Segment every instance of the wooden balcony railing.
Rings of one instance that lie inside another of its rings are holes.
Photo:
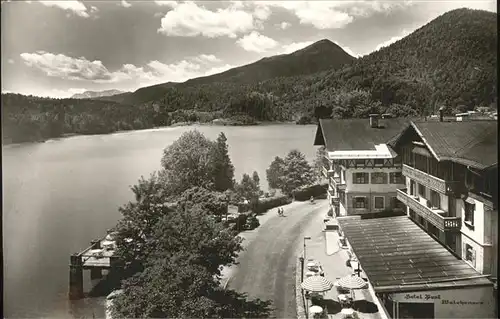
[[[408,165],[403,164],[402,173],[405,176],[435,191],[440,193],[445,194],[459,193],[461,190],[460,185],[461,183],[457,181],[448,181],[441,179],[417,169]]]
[[[403,203],[417,214],[425,219],[436,227],[442,231],[459,231],[461,227],[461,217],[449,217],[445,216],[447,213],[441,210],[435,209],[430,208],[423,204],[415,197],[407,193],[407,189],[397,189],[397,199]]]

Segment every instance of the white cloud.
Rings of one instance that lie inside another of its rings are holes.
[[[254,17],[249,13],[233,7],[221,8],[214,11],[209,10],[202,6],[198,6],[195,2],[186,2],[177,5],[174,9],[168,12],[161,20],[161,26],[157,31],[161,33],[172,36],[181,36],[192,37],[200,35],[211,38],[225,36],[235,38],[237,34],[246,32],[255,28],[254,21]]]
[[[376,51],[384,47],[386,47],[398,41],[411,33],[411,31],[404,29],[403,29],[400,35],[392,37],[388,40],[381,43],[377,45],[374,51]]]
[[[288,29],[291,25],[290,23],[286,22],[281,22],[281,24],[279,24],[279,27],[283,30]]]
[[[281,54],[289,54],[301,49],[302,49],[314,43],[314,41],[306,41],[302,42],[295,42],[285,45],[282,46],[283,50],[282,49]]]
[[[161,6],[165,6],[169,7],[174,8],[178,5],[178,1],[154,1],[157,5]]]
[[[221,60],[214,55],[210,55],[202,54],[192,59],[200,63],[219,63],[223,61]]]
[[[267,20],[270,16],[272,12],[270,8],[264,5],[259,5],[255,7],[253,14],[257,19],[262,20]]]
[[[132,5],[125,0],[121,0],[121,1],[120,5],[125,8],[128,8],[132,6]]]
[[[88,18],[89,16],[86,6],[81,2],[79,1],[65,0],[67,1],[49,1],[39,0],[39,2],[46,6],[57,7],[64,10],[73,12],[75,14],[81,17]]]
[[[94,13],[99,11],[97,7],[93,6],[92,5],[90,9],[91,13]]]
[[[110,71],[103,65],[101,61],[90,61],[83,57],[77,58],[69,57],[62,54],[54,54],[40,51],[35,53],[22,53],[21,57],[26,65],[42,71],[45,75],[70,80],[86,81],[92,83],[109,83],[134,85],[136,87],[155,84],[169,81],[180,82],[193,78],[221,72],[233,67],[230,65],[221,65],[222,61],[213,55],[203,54],[168,64],[163,63],[157,60],[151,61],[144,66],[138,66],[131,64],[126,64],[116,71]]]
[[[62,54],[54,54],[41,51],[34,53],[22,53],[20,55],[26,65],[32,67],[39,69],[47,75],[72,80],[78,79],[89,80],[110,80],[109,70],[99,61],[89,61],[83,57],[79,58],[74,58],[66,56]]]
[[[14,64],[16,62],[12,59],[8,59],[8,63],[10,64]]]
[[[354,18],[359,16],[366,17],[378,12],[388,12],[396,8],[411,5],[411,1],[396,2],[398,1],[264,1],[249,1],[244,3],[248,6],[265,6],[273,8],[285,9],[292,12],[299,20],[301,24],[311,25],[318,29],[330,29],[343,28],[354,20]]]
[[[278,42],[273,39],[266,36],[262,35],[255,31],[254,31],[249,34],[237,40],[236,43],[244,49],[244,50],[254,52],[262,53],[274,48],[278,45]]]

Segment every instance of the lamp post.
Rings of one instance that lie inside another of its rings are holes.
[[[304,258],[304,262],[307,262],[306,255],[306,240],[310,240],[312,238],[308,236],[304,236],[303,240],[304,240],[303,246],[304,246],[303,256]]]

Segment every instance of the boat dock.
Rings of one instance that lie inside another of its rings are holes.
[[[83,270],[90,270],[90,274],[91,280],[102,278],[102,270],[109,270],[117,268],[121,266],[117,257],[114,256],[116,245],[114,238],[113,239],[114,233],[112,230],[108,230],[106,236],[100,239],[91,241],[91,245],[79,253],[75,253],[70,256],[69,292],[68,299],[75,300],[84,298],[83,285]]]

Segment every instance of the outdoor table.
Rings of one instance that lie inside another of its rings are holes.
[[[345,308],[341,310],[341,314],[343,315],[343,318],[356,318],[353,316],[357,313],[351,308]]]

